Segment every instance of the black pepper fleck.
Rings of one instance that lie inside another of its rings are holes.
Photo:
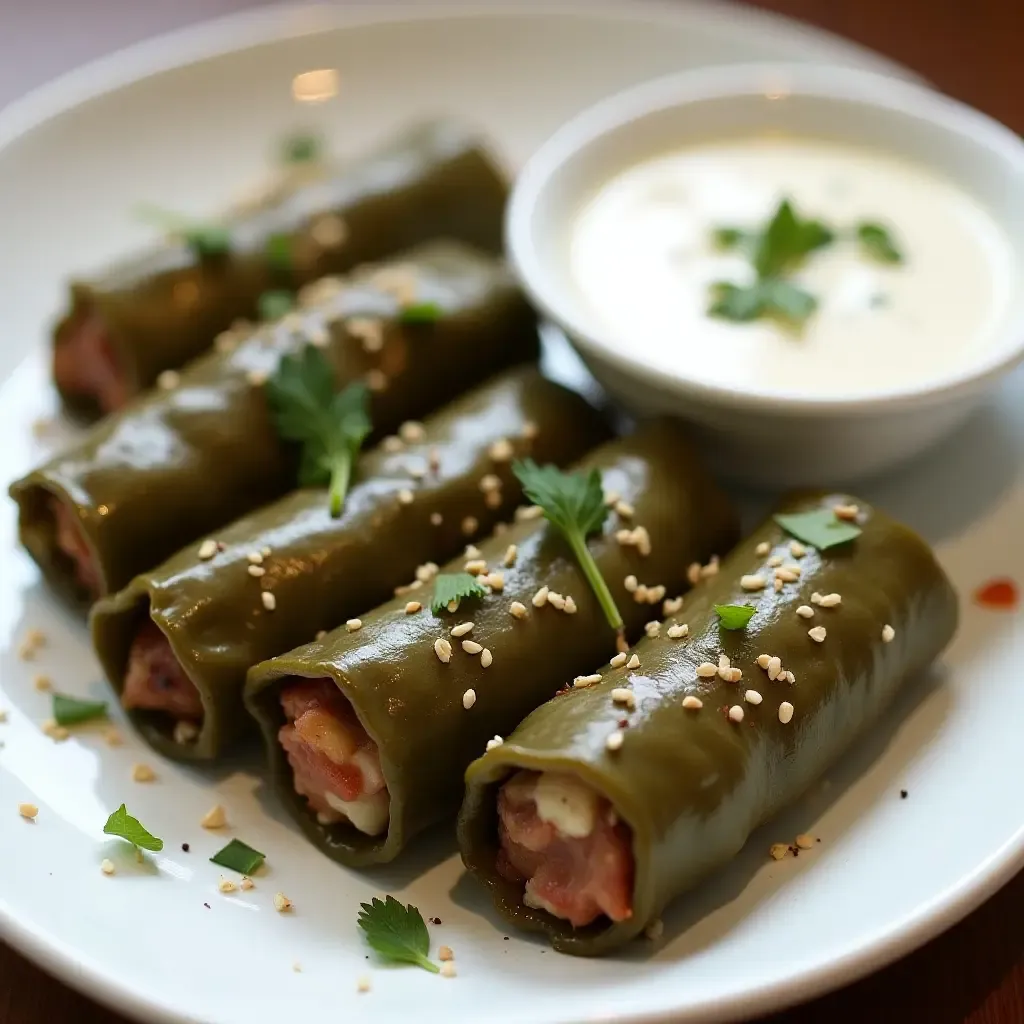
[[[211,909],[210,904],[205,902],[204,902],[203,906],[207,909]]]
[[[183,852],[187,853],[190,851],[190,847],[189,843],[182,843],[181,848]]]
[[[906,799],[908,796],[908,790],[904,789],[900,791],[901,800],[902,799]]]

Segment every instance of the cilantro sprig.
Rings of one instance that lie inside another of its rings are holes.
[[[530,459],[513,462],[513,470],[529,500],[541,508],[546,519],[559,529],[570,546],[610,625],[621,640],[624,636],[624,622],[606,583],[587,546],[587,537],[602,528],[608,511],[598,470],[570,473],[564,472],[551,465],[539,466]]]
[[[265,855],[237,839],[232,839],[229,843],[210,858],[210,862],[245,875],[251,875],[265,862]]]
[[[899,264],[903,262],[903,257],[890,232],[885,226],[874,222],[862,222],[856,226],[856,235],[862,250],[865,255],[882,263]]]
[[[83,700],[59,693],[54,693],[52,701],[52,717],[58,725],[66,727],[83,723],[107,715],[107,702]]]
[[[158,226],[169,236],[181,239],[193,252],[198,259],[209,259],[226,255],[231,249],[230,232],[226,227],[215,222],[204,222],[191,219],[181,214],[150,204],[141,204],[136,209],[136,214],[140,219]]]
[[[411,905],[404,906],[389,894],[384,901],[374,898],[368,903],[361,904],[357,924],[365,932],[369,946],[388,962],[413,964],[435,974],[439,972],[439,967],[429,959],[429,933],[419,910]]]
[[[447,608],[449,604],[467,599],[484,596],[487,592],[483,585],[470,573],[462,573],[440,574],[435,577],[433,596],[431,600],[431,610],[436,613]]]
[[[740,630],[745,628],[756,611],[755,607],[748,605],[715,605],[714,608],[719,617],[721,627],[727,630]]]
[[[104,834],[124,839],[137,848],[157,852],[161,852],[164,846],[163,840],[153,836],[139,821],[127,812],[126,806],[123,802],[119,808],[110,815],[103,829]]]
[[[320,135],[309,131],[298,131],[288,136],[282,141],[280,157],[283,164],[287,166],[314,164],[323,160],[325,147],[324,139]]]
[[[276,428],[281,438],[301,443],[302,451],[299,472],[299,485],[305,487],[328,486],[330,515],[337,518],[341,513],[359,450],[372,428],[368,410],[368,389],[361,383],[353,383],[340,392],[335,393],[332,369],[325,355],[316,347],[308,345],[297,354],[283,357],[276,373],[266,382],[266,391],[274,416]]]
[[[774,516],[776,523],[792,536],[817,549],[823,550],[852,541],[862,534],[861,528],[851,522],[839,519],[833,510],[828,508],[822,508],[802,513],[780,514]]]

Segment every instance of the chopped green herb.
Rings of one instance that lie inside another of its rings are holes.
[[[439,320],[443,314],[443,309],[435,302],[422,302],[403,306],[399,312],[398,319],[403,324],[432,324]]]
[[[138,848],[160,853],[164,845],[162,840],[153,836],[137,819],[128,814],[124,803],[110,815],[103,830],[103,833],[124,839]]]
[[[713,241],[716,247],[725,251],[737,249],[741,250],[747,255],[752,257],[758,245],[759,237],[755,231],[733,227],[720,227],[713,230]]]
[[[334,518],[340,516],[356,458],[363,442],[372,429],[368,411],[368,389],[361,383],[353,383],[339,393],[335,393],[332,368],[323,352],[308,344],[300,353],[283,357],[276,373],[266,383],[266,393],[273,412],[278,433],[282,438],[301,443],[303,447],[299,471],[299,485],[305,487],[329,486],[329,511]]]
[[[799,326],[817,309],[817,301],[811,294],[785,281],[769,278],[747,286],[741,286],[726,282],[717,282],[712,285],[712,303],[708,310],[710,316],[735,322],[748,322],[764,317],[774,318],[793,326]]]
[[[244,875],[251,875],[265,862],[265,855],[257,851],[240,840],[233,839],[223,848],[210,858],[211,862]]]
[[[285,290],[270,290],[262,293],[258,299],[258,315],[262,321],[272,321],[277,320],[284,316],[294,307],[295,297],[292,292]]]
[[[877,261],[892,264],[899,264],[903,262],[903,257],[887,228],[880,224],[872,222],[862,222],[857,225],[856,234],[864,254]]]
[[[757,249],[753,261],[760,278],[778,277],[798,267],[809,254],[832,243],[835,234],[821,222],[815,219],[803,220],[797,215],[788,199],[783,199],[768,224],[761,233]]]
[[[729,630],[740,630],[745,628],[756,611],[756,607],[745,605],[715,605],[715,610],[719,617],[722,628]]]
[[[228,254],[231,246],[230,234],[227,228],[218,224],[193,221],[180,214],[149,204],[141,204],[136,211],[140,218],[158,226],[169,236],[181,239],[199,259],[219,257]]]
[[[107,702],[82,700],[59,693],[53,693],[52,716],[59,726],[69,726],[83,723],[107,715]]]
[[[595,468],[588,472],[566,473],[550,465],[542,467],[528,459],[513,463],[513,470],[529,500],[542,508],[545,517],[559,529],[569,544],[609,623],[621,639],[624,632],[623,620],[608,587],[587,546],[586,537],[602,528],[608,511],[605,502],[600,473]]]
[[[281,153],[282,162],[287,165],[315,163],[323,159],[325,146],[323,138],[313,132],[297,132],[285,138],[282,144]]]
[[[375,898],[368,904],[361,904],[357,924],[365,932],[369,945],[386,961],[416,965],[432,973],[439,973],[439,968],[427,956],[429,949],[429,934],[425,923],[418,909],[412,905],[404,906],[389,894],[384,901]]]
[[[484,596],[487,592],[483,585],[473,576],[468,573],[439,574],[435,579],[433,596],[431,602],[431,611],[438,612],[446,608],[451,602]]]
[[[272,270],[285,274],[290,273],[293,267],[292,237],[284,233],[273,233],[268,237],[265,247],[265,257]]]
[[[853,540],[861,534],[862,530],[853,523],[838,519],[833,510],[824,508],[802,513],[774,515],[775,521],[790,534],[803,542],[820,550],[824,550]]]

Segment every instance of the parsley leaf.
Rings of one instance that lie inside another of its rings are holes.
[[[267,239],[264,249],[264,253],[268,264],[273,271],[284,274],[290,273],[293,266],[292,240],[290,235],[283,233],[271,233]]]
[[[320,136],[312,132],[297,132],[283,139],[281,147],[281,162],[288,165],[317,163],[323,159],[324,141]]]
[[[758,282],[746,287],[728,282],[716,282],[711,286],[712,302],[708,309],[708,314],[713,317],[738,322],[748,322],[758,319],[762,314],[764,307],[764,299]]]
[[[209,259],[225,255],[231,251],[230,234],[227,228],[219,224],[194,221],[180,214],[149,204],[142,204],[136,208],[137,216],[160,227],[168,236],[181,239],[193,252],[198,259]]]
[[[162,840],[153,836],[137,819],[128,814],[124,803],[110,815],[104,827],[103,833],[124,839],[138,848],[160,853],[164,845]]]
[[[275,374],[266,383],[266,393],[273,413],[278,434],[284,439],[301,443],[303,447],[299,471],[299,485],[305,487],[328,486],[331,517],[340,516],[356,458],[363,442],[372,429],[368,408],[368,390],[361,382],[352,383],[339,393],[335,394],[332,367],[320,349],[308,344],[299,354],[284,356]]]
[[[713,229],[712,235],[713,241],[718,250],[729,251],[736,249],[743,251],[747,256],[753,256],[759,241],[759,236],[755,231],[734,227],[721,227]]]
[[[755,607],[747,605],[714,605],[715,610],[719,617],[722,628],[729,630],[740,630],[745,628],[756,611]]]
[[[398,314],[399,322],[405,324],[432,324],[440,319],[443,312],[440,306],[434,302],[421,302],[408,305],[401,308]]]
[[[903,262],[903,257],[887,228],[880,224],[872,222],[860,222],[856,228],[857,238],[865,255],[879,262],[894,264],[899,264]]]
[[[605,503],[600,474],[596,468],[586,472],[566,473],[551,465],[540,467],[530,459],[514,462],[512,468],[529,500],[542,508],[545,517],[562,532],[597,598],[609,624],[622,640],[624,632],[623,620],[608,587],[587,547],[586,538],[603,527],[608,510]]]
[[[257,851],[240,840],[232,839],[227,845],[210,858],[210,862],[245,875],[251,875],[264,863],[266,855]]]
[[[277,320],[284,316],[294,307],[296,297],[288,290],[269,290],[262,293],[257,300],[258,314],[261,320],[266,321]]]
[[[859,536],[862,531],[859,527],[852,523],[838,518],[832,509],[823,508],[803,513],[785,514],[774,515],[774,520],[788,533],[807,544],[822,550],[848,542]]]
[[[59,693],[53,693],[52,716],[58,725],[67,726],[79,724],[97,718],[105,716],[107,712],[107,702],[82,700]]]
[[[778,277],[794,269],[813,251],[831,244],[835,236],[822,222],[814,219],[802,220],[796,213],[788,199],[784,198],[766,227],[761,233],[759,242],[753,261],[760,278]]]
[[[433,973],[439,973],[439,968],[427,956],[429,949],[429,936],[426,925],[418,909],[412,905],[404,906],[389,894],[384,902],[374,897],[369,904],[361,903],[358,924],[365,933],[369,944],[383,959],[393,962],[413,964]]]
[[[430,606],[432,611],[438,612],[446,608],[450,603],[476,597],[483,597],[486,593],[486,589],[475,577],[468,573],[440,574],[434,578],[434,591]]]
[[[727,282],[717,282],[712,285],[713,301],[707,312],[710,316],[735,322],[748,322],[764,317],[771,317],[797,327],[817,309],[817,301],[811,294],[796,286],[778,279],[767,279],[745,287]]]

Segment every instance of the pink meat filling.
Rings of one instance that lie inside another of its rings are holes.
[[[74,313],[58,330],[53,355],[53,368],[54,378],[60,390],[66,394],[94,400],[102,413],[106,414],[124,406],[131,396],[123,373],[117,362],[115,351],[105,324],[95,311],[85,309]]]
[[[199,692],[176,658],[166,637],[152,621],[147,619],[137,634],[130,649],[124,687],[121,699],[124,708],[164,712],[178,721],[199,722],[203,717],[203,706]]]
[[[511,882],[524,883],[524,902],[529,906],[544,910],[576,927],[587,926],[603,914],[615,922],[627,919],[632,915],[631,900],[634,873],[630,829],[616,817],[609,801],[596,798],[591,827],[586,835],[565,835],[553,820],[543,820],[534,797],[540,773],[522,771],[501,786],[498,797],[500,851],[497,860],[497,870],[502,877]]]
[[[389,799],[376,745],[363,728],[350,704],[329,679],[291,681],[280,692],[280,700],[287,722],[279,731],[279,739],[292,769],[295,792],[305,798],[322,825],[347,821],[365,834],[376,835],[386,830],[388,822]]]
[[[96,598],[100,595],[101,585],[98,568],[81,530],[73,509],[55,496],[50,496],[48,506],[55,525],[55,541],[58,548],[73,564],[75,581],[86,591],[91,598]]]

